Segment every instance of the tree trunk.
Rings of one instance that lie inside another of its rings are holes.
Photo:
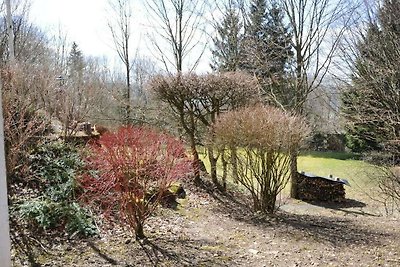
[[[291,190],[290,194],[291,198],[297,199],[298,197],[298,178],[297,171],[298,173],[297,166],[297,153],[291,153],[290,174],[291,172]]]
[[[143,229],[143,223],[141,222],[136,222],[135,232],[135,236],[136,240],[143,240],[145,237]]]
[[[7,27],[8,41],[9,63],[14,64],[15,62],[15,57],[14,38],[14,33],[11,10],[11,4],[10,0],[6,0],[8,1],[5,1],[6,7],[6,23]]]
[[[125,116],[125,121],[126,125],[130,125],[132,123],[131,118],[131,94],[130,90],[131,86],[130,77],[130,64],[128,56],[128,50],[126,50],[127,56],[126,63],[125,61],[126,73],[126,97]]]
[[[201,183],[200,170],[200,161],[198,153],[196,148],[196,144],[194,134],[192,135],[191,133],[190,140],[190,145],[193,158],[194,179],[194,181],[195,184],[199,184]]]
[[[238,182],[238,178],[237,161],[237,149],[234,147],[232,147],[230,148],[231,152],[231,158],[232,170],[232,174],[233,182],[237,184]]]
[[[179,112],[180,122],[189,138],[191,153],[193,157],[193,161],[192,165],[194,170],[194,183],[198,185],[201,184],[200,167],[200,161],[196,146],[195,131],[195,122],[194,118],[193,113],[194,112],[190,113],[190,121],[188,124],[185,120],[185,113],[183,109],[183,107]],[[180,73],[178,73],[179,77]]]
[[[227,167],[228,163],[225,158],[223,150],[222,152],[221,157],[223,170],[222,179],[222,191],[225,192],[226,192],[226,183],[227,171]]]
[[[214,152],[212,146],[208,146],[207,148],[208,152],[208,156],[210,164],[210,172],[211,178],[214,184],[219,188],[221,187],[221,186],[218,181],[217,174],[217,160],[214,156]]]

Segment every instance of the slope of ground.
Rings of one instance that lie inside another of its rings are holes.
[[[240,192],[224,195],[217,192],[210,183],[206,182],[200,187],[186,185],[187,199],[181,200],[177,210],[162,209],[154,216],[150,218],[145,230],[149,240],[137,243],[129,231],[115,227],[102,226],[102,237],[85,240],[69,240],[63,237],[51,238],[47,241],[41,240],[47,253],[42,251],[36,261],[42,266],[222,266],[400,266],[400,239],[399,218],[393,215],[387,216],[381,203],[374,201],[370,198],[372,185],[366,183],[368,177],[360,171],[367,166],[357,161],[343,161],[341,165],[335,161],[328,166],[337,166],[333,174],[339,176],[347,173],[352,187],[347,187],[348,201],[341,203],[308,203],[287,198],[283,196],[280,202],[280,210],[273,216],[254,213],[250,210],[245,197]],[[314,161],[310,160],[299,164],[308,163],[311,167],[305,171],[319,170],[324,161]],[[16,260],[14,266],[21,266],[20,262]],[[342,174],[335,174],[342,168]],[[351,172],[344,169],[351,168]]]
[[[181,206],[176,210],[163,209],[155,216],[150,219],[146,232],[149,238],[146,242],[138,242],[126,231],[116,228],[109,229],[101,238],[83,241],[71,240],[53,240],[49,254],[43,253],[37,260],[43,266],[400,266],[400,233],[398,229],[399,221],[393,217],[382,217],[369,209],[368,203],[353,200],[337,205],[323,206],[299,201],[287,200],[276,215],[271,217],[253,213],[237,201],[240,196],[207,194],[206,190],[192,187],[189,191],[187,199],[182,201]]]

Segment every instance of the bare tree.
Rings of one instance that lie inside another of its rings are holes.
[[[320,86],[327,74],[338,48],[341,39],[346,31],[350,26],[352,21],[351,17],[355,10],[355,5],[352,1],[342,0],[335,1],[323,0],[280,0],[284,9],[293,33],[293,38],[292,45],[294,49],[295,57],[293,68],[295,78],[291,85],[294,89],[295,94],[293,100],[292,109],[296,114],[304,115],[305,109],[305,104],[310,93]]]
[[[33,138],[42,134],[46,130],[47,122],[46,116],[40,111],[41,107],[38,96],[38,91],[48,89],[43,87],[50,85],[49,80],[53,78],[42,70],[45,70],[40,66],[33,66],[26,64],[18,64],[18,66],[12,66],[6,69],[1,69],[1,76],[3,89],[2,93],[3,101],[5,144],[5,149],[7,157],[7,170],[8,182],[13,183],[18,177],[17,173],[21,176],[26,173],[29,168],[26,159],[30,151],[29,145],[33,142]]]
[[[210,133],[207,144],[208,159],[210,163],[210,170],[211,178],[216,186],[224,191],[226,187],[225,179],[222,179],[222,187],[217,178],[217,160],[222,154],[213,145],[213,139],[214,137],[212,129],[220,115],[230,110],[234,110],[247,105],[252,105],[260,101],[260,90],[258,82],[254,77],[241,72],[227,72],[223,73],[209,74],[199,78],[201,86],[196,88],[194,101],[195,105],[194,114],[199,121]]]
[[[290,78],[289,85],[292,89],[294,95],[290,106],[293,113],[297,115],[305,115],[307,99],[312,92],[321,85],[330,70],[331,64],[338,49],[340,42],[346,31],[350,26],[352,21],[352,15],[355,11],[355,2],[344,0],[333,1],[325,0],[280,0],[289,21],[290,28],[293,32],[293,39],[292,44],[294,51],[294,62],[292,68],[294,77]],[[297,178],[297,156],[293,154],[291,170],[292,180],[291,196],[296,198],[298,185]]]
[[[241,73],[230,73],[201,75],[191,74],[187,74],[172,76],[158,76],[152,79],[150,87],[158,98],[169,106],[176,117],[179,124],[184,130],[189,142],[193,158],[195,169],[195,182],[199,182],[200,176],[198,163],[199,159],[197,148],[197,144],[204,144],[204,135],[201,134],[201,129],[209,129],[216,121],[218,117],[222,112],[240,107],[255,102],[258,96],[259,91],[257,81],[251,76]],[[218,185],[216,174],[216,163],[219,157],[213,154],[214,150],[211,143],[208,147],[209,157],[213,181]]]
[[[37,61],[43,58],[44,52],[49,51],[45,49],[47,40],[44,33],[36,26],[29,22],[28,18],[30,6],[30,2],[27,0],[22,0],[18,1],[3,1],[2,8],[4,4],[5,10],[0,10],[4,16],[0,22],[0,48],[1,64],[3,65],[9,61]]]
[[[190,65],[187,61],[190,55],[195,53],[195,48],[200,47],[202,38],[205,36],[204,29],[203,17],[205,10],[207,1],[195,0],[147,0],[147,8],[150,14],[152,23],[156,32],[148,36],[157,53],[156,57],[161,61],[168,73],[172,73],[171,66],[178,73],[182,72],[184,67],[189,66],[189,71],[195,70],[205,50],[205,46],[196,51],[199,54],[192,56]],[[167,47],[162,46],[166,43]]]
[[[70,46],[68,42],[68,36],[67,34],[61,26],[59,26],[57,34],[52,38],[53,43],[52,45],[54,48],[55,52],[54,57],[55,57],[54,61],[56,70],[58,71],[58,75],[61,76],[65,76],[67,67],[68,50]]]
[[[124,65],[125,70],[126,90],[125,117],[125,123],[128,124],[130,123],[131,113],[131,83],[130,74],[131,68],[130,53],[130,44],[131,26],[132,10],[131,5],[129,0],[109,0],[110,11],[110,15],[111,19],[108,22],[108,26],[110,30],[113,40],[115,49],[117,52],[119,57]]]
[[[132,72],[131,70],[132,75],[134,94],[133,92],[134,98],[137,102],[141,102],[147,105],[148,99],[148,94],[145,87],[146,83],[150,80],[153,75],[157,73],[156,63],[151,59],[137,54],[133,62],[132,67]]]

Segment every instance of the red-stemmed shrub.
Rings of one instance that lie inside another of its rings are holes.
[[[172,182],[187,177],[191,171],[191,162],[186,155],[184,147],[181,142],[165,134],[159,133],[147,128],[140,128],[129,127],[120,129],[114,133],[106,133],[94,144],[90,144],[90,155],[87,159],[88,172],[81,178],[81,183],[84,190],[83,197],[87,202],[101,208],[106,218],[116,218],[134,229],[137,240],[144,238],[143,226],[145,221],[152,213],[156,209]]]

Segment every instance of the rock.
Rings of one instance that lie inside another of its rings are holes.
[[[183,187],[180,183],[174,183],[169,187],[168,191],[174,195],[179,199],[183,199],[186,198],[186,192]]]
[[[180,183],[174,183],[170,185],[170,187],[166,190],[164,189],[160,199],[159,200],[161,204],[165,207],[176,208],[178,204],[177,199],[183,199],[186,197],[186,193],[183,187]],[[153,188],[147,192],[145,197],[146,199],[150,199],[150,201],[152,201],[154,196],[158,196],[157,192],[158,190],[157,188]]]

